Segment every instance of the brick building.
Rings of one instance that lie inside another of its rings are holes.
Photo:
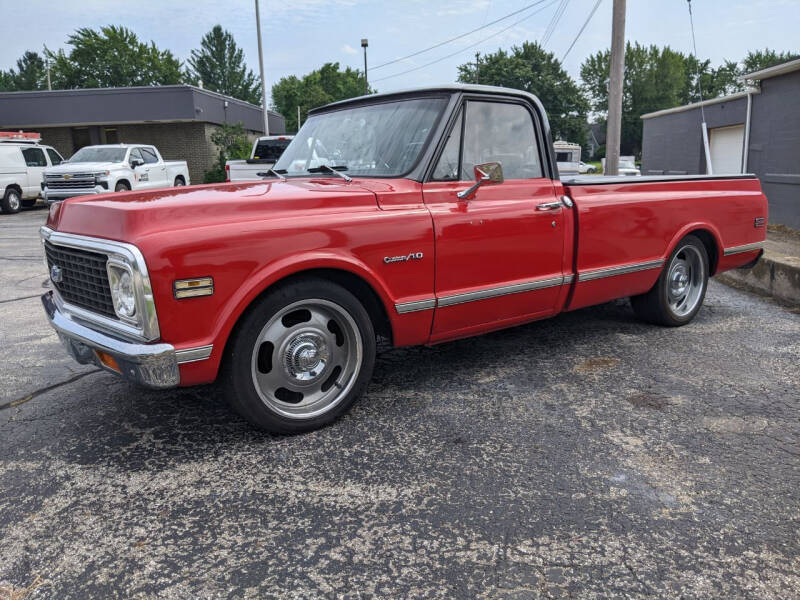
[[[201,183],[204,172],[210,168],[218,156],[218,151],[209,138],[222,123],[241,123],[252,138],[263,134],[263,114],[260,107],[207,90],[187,85],[170,85],[149,87],[86,89],[0,93],[0,129],[41,132],[43,143],[54,146],[66,158],[85,145],[116,143],[144,143],[156,145],[166,160],[187,160],[192,183]],[[269,111],[270,134],[285,134],[285,121],[282,115]]]

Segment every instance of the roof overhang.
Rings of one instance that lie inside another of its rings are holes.
[[[641,115],[640,119],[644,120],[656,117],[698,109],[702,107],[739,100],[747,97],[748,95],[761,93],[758,88],[750,88],[748,90],[729,95],[703,101],[653,112]]]
[[[743,75],[737,78],[740,81],[758,81],[787,74],[795,71],[800,70],[800,59],[796,59],[791,61],[780,64],[764,69]]]

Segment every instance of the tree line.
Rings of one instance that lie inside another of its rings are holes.
[[[171,52],[140,40],[135,33],[124,27],[110,25],[98,29],[80,28],[68,37],[66,49],[25,52],[12,69],[0,72],[0,91],[47,89],[48,64],[52,89],[142,86],[190,83],[255,104],[261,105],[260,78],[245,66],[243,52],[230,33],[217,25],[205,34],[184,65]],[[503,86],[527,91],[539,96],[547,111],[554,137],[585,145],[589,119],[604,124],[607,110],[610,50],[601,50],[586,58],[580,68],[580,81],[573,80],[556,57],[537,42],[525,42],[508,50],[500,49],[457,67],[457,81]],[[718,66],[671,48],[629,42],[626,47],[621,148],[623,154],[641,154],[642,114],[693,102],[709,99],[744,89],[739,76],[800,57],[798,53],[767,49],[748,52],[740,61],[727,60]],[[312,108],[365,93],[364,73],[349,67],[342,69],[338,62],[329,62],[301,77],[293,75],[281,78],[272,87],[272,107],[285,117],[288,132],[298,130],[298,111],[302,122]]]

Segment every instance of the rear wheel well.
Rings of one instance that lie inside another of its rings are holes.
[[[698,229],[690,232],[686,235],[693,235],[699,238],[704,245],[708,255],[709,263],[709,276],[713,276],[716,272],[719,259],[719,248],[713,235],[708,230]]]
[[[180,180],[185,186],[186,181],[183,175],[177,175],[174,180],[175,181],[176,181]]]
[[[239,316],[226,341],[225,356],[228,351],[228,346],[235,336],[241,322],[260,298],[279,287],[301,279],[318,279],[332,282],[344,288],[354,295],[362,304],[366,310],[371,320],[376,334],[387,339],[392,343],[392,331],[391,324],[383,303],[378,295],[369,283],[357,275],[350,272],[338,269],[312,269],[292,274],[271,284],[249,303]]]

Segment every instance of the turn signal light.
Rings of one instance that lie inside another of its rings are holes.
[[[121,370],[119,366],[114,357],[107,353],[99,350],[95,350],[95,354],[102,364],[108,368],[118,373],[121,373]]]
[[[173,285],[174,297],[178,299],[213,295],[214,291],[213,278],[208,277],[194,279],[176,280]]]

